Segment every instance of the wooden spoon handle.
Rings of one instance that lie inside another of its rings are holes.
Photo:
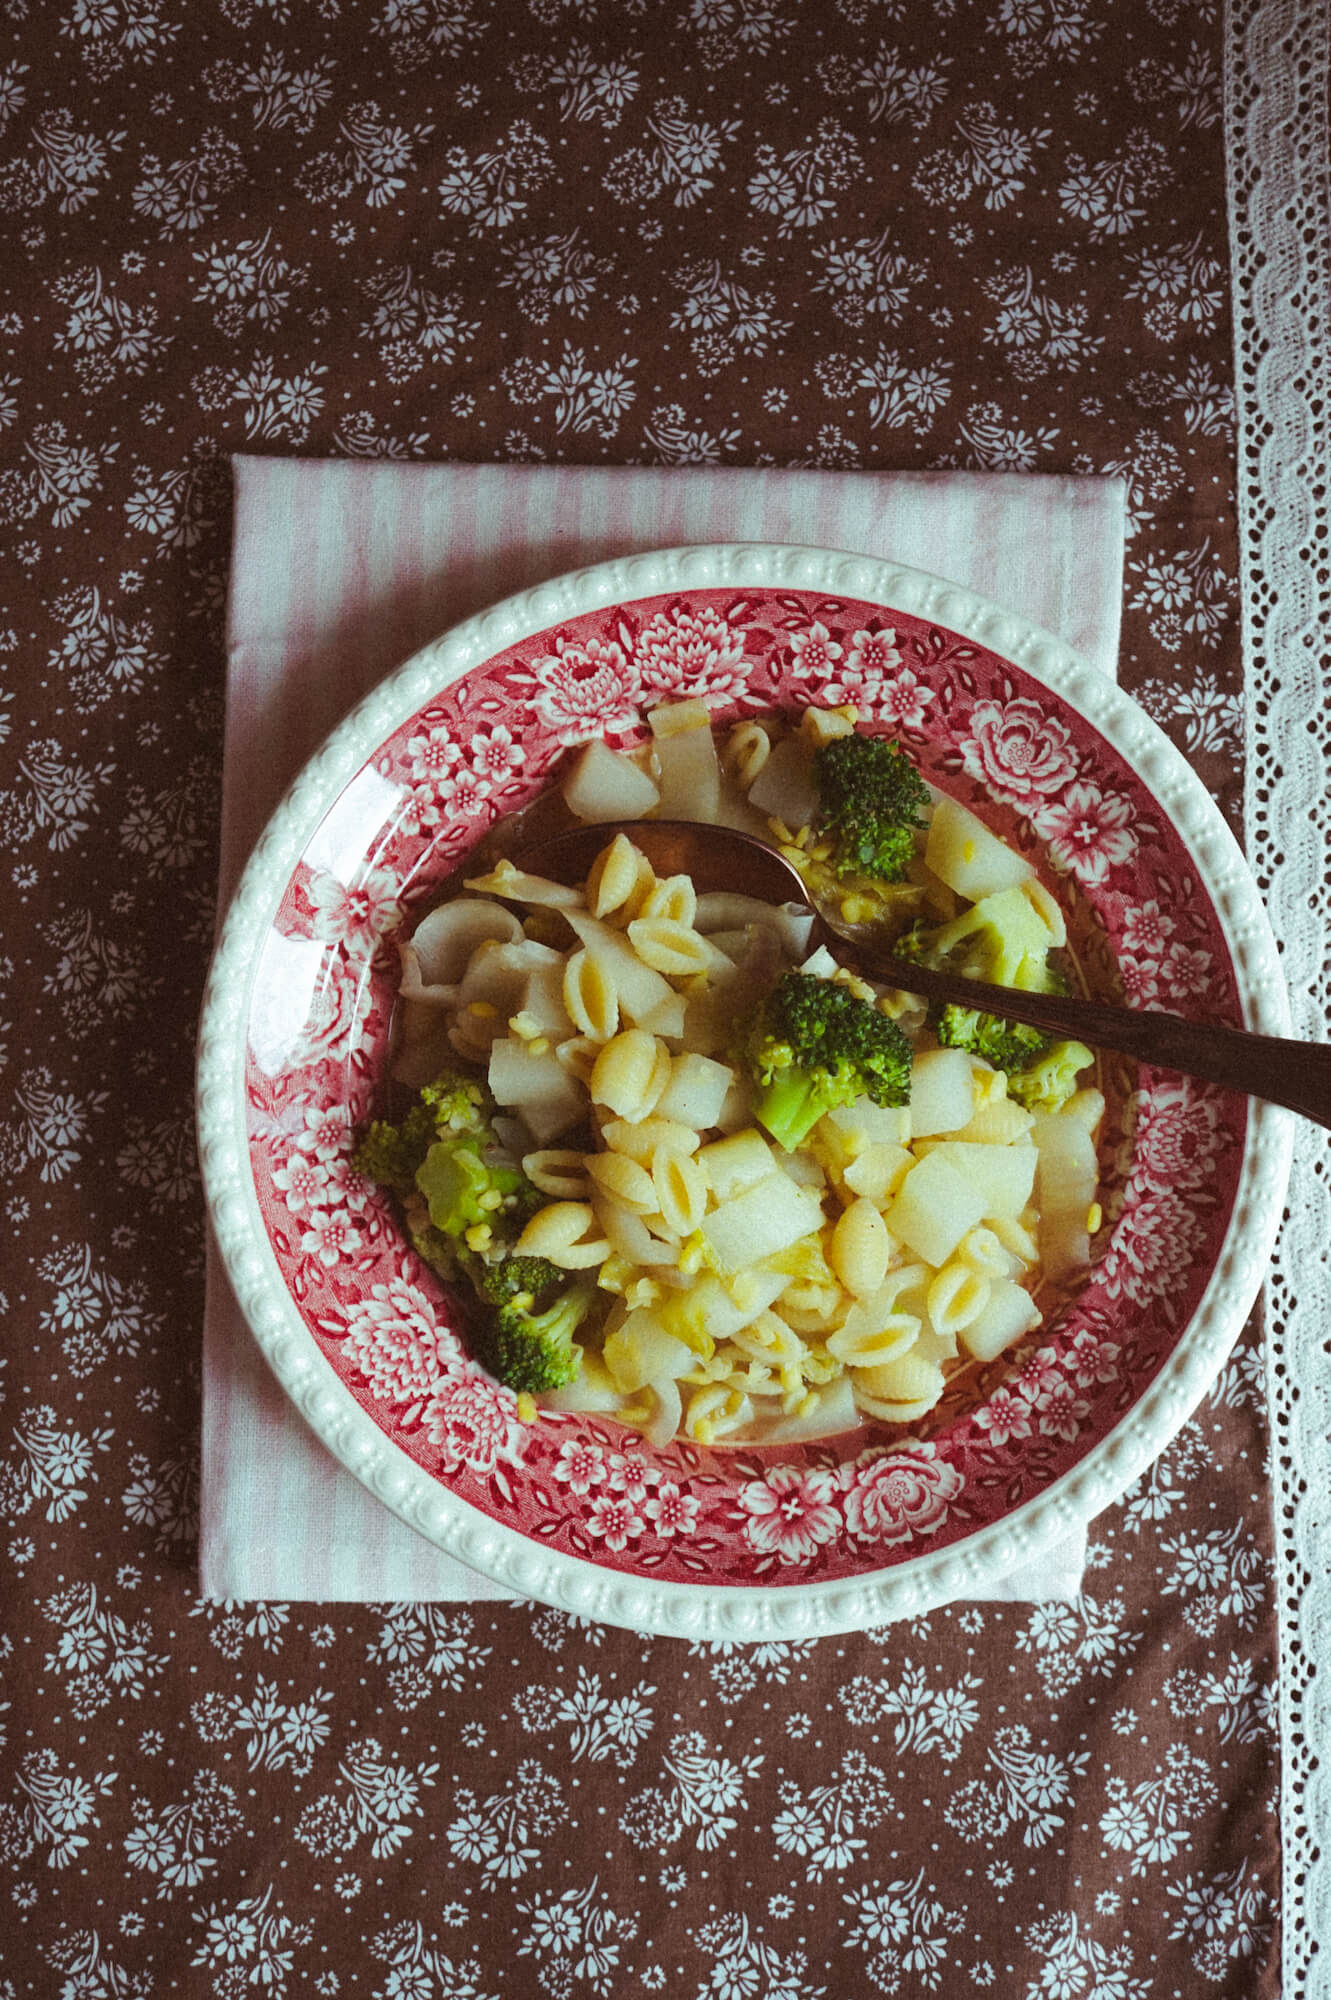
[[[926,999],[960,1004],[1128,1055],[1152,1066],[1179,1071],[1290,1109],[1331,1129],[1331,1047],[1250,1033],[1221,1025],[1193,1022],[1156,1010],[1132,1010],[1069,996],[1027,993],[927,969],[856,940],[853,947],[867,973]]]

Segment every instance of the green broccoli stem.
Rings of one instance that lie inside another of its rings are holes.
[[[814,1126],[829,1108],[831,1101],[815,1076],[796,1065],[778,1072],[758,1091],[755,1108],[758,1120],[784,1151],[792,1151],[800,1146]]]

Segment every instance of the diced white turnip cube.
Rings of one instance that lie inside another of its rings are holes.
[[[928,868],[958,894],[972,902],[1015,887],[1033,875],[1031,864],[989,830],[977,816],[950,797],[942,796],[933,807],[924,857]]]
[[[915,1058],[911,1075],[910,1126],[912,1139],[956,1130],[969,1122],[974,1112],[974,1082],[971,1057],[962,1049],[928,1050]]]
[[[884,1217],[890,1234],[928,1264],[938,1268],[944,1264],[964,1235],[982,1219],[983,1209],[978,1193],[937,1150],[927,1155],[912,1168]]]
[[[659,803],[657,783],[637,764],[599,741],[592,741],[579,753],[561,788],[565,802],[576,818],[589,823],[639,819]]]

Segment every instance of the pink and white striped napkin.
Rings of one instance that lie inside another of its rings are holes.
[[[1124,544],[1124,489],[1118,480],[1001,474],[839,474],[797,471],[415,465],[238,457],[230,609],[220,897],[224,908],[245,859],[292,777],[344,714],[368,689],[430,639],[511,593],[592,562],[653,548],[734,540],[796,543],[864,553],[943,575],[998,600],[1060,636],[1109,676],[1116,674]],[[210,1251],[205,1317],[201,1591],[210,1600],[503,1600],[509,1593],[463,1566],[409,1529],[328,1454],[279,1389],[241,1317],[216,1256]],[[1014,1600],[1069,1599],[1081,1592],[1084,1534],[993,1593]]]

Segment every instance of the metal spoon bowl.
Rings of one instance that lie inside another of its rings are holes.
[[[699,892],[730,891],[774,904],[802,903],[816,918],[812,943],[835,944],[839,960],[865,975],[931,1001],[959,1003],[1096,1047],[1121,1052],[1151,1066],[1177,1071],[1287,1108],[1331,1129],[1331,1047],[1256,1034],[1219,1024],[1191,1022],[1158,1010],[1127,1008],[1069,996],[1035,994],[934,971],[895,957],[862,928],[849,928],[815,902],[798,872],[772,845],[733,828],[685,821],[661,820],[590,824],[534,842],[513,857],[527,871],[571,884],[583,881],[597,855],[621,831],[636,844],[660,875],[688,874]]]

